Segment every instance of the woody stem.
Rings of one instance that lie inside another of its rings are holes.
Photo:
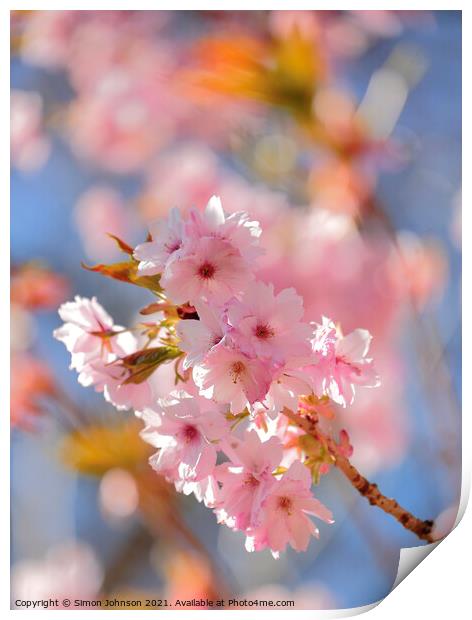
[[[368,500],[370,504],[376,506],[385,512],[393,516],[402,526],[415,534],[421,539],[431,543],[435,541],[432,535],[433,521],[419,519],[400,505],[397,501],[382,494],[375,483],[368,481],[339,449],[335,441],[321,430],[315,418],[308,415],[302,416],[286,408],[284,413],[288,418],[307,433],[325,444],[334,461],[335,466],[342,472],[356,490]]]

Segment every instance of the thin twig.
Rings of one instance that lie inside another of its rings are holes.
[[[334,464],[345,476],[354,488],[369,501],[370,505],[375,505],[385,512],[391,515],[407,529],[415,534],[421,539],[431,543],[436,541],[431,533],[434,523],[430,520],[423,521],[401,506],[397,501],[382,494],[375,483],[370,483],[340,451],[338,446],[334,440],[321,431],[315,419],[309,416],[304,417],[286,408],[283,413],[300,428],[315,438],[321,440],[326,446],[334,460]]]

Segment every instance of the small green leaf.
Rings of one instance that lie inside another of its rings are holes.
[[[145,381],[161,364],[178,358],[182,353],[178,348],[169,346],[163,346],[140,350],[119,360],[119,364],[129,371],[127,378],[123,382],[123,384],[139,384]]]

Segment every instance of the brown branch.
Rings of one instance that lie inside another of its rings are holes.
[[[400,505],[397,501],[382,494],[375,483],[370,483],[340,451],[338,446],[334,440],[321,431],[315,419],[309,416],[301,416],[286,408],[284,413],[288,418],[307,433],[324,443],[334,460],[335,465],[345,476],[354,488],[369,501],[370,505],[375,505],[385,512],[391,515],[407,529],[415,534],[421,539],[431,543],[436,541],[432,535],[433,520],[420,520]]]

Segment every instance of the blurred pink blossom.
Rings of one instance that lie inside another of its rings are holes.
[[[397,243],[398,253],[392,255],[392,278],[398,279],[398,286],[403,288],[406,296],[412,302],[416,309],[421,309],[430,301],[442,293],[447,275],[447,261],[445,253],[440,244],[431,240],[423,240],[412,233],[404,231],[397,234]]]
[[[378,371],[382,379],[381,385],[374,390],[358,390],[354,401],[348,410],[336,407],[336,417],[339,421],[339,425],[347,428],[352,443],[355,447],[352,460],[368,476],[385,467],[391,467],[401,462],[409,443],[410,431],[408,412],[404,399],[405,371],[402,364],[402,359],[393,344],[374,342],[373,353]]]
[[[175,127],[174,123],[176,103],[170,99],[167,89],[159,89],[155,83],[157,76],[149,74],[142,76],[118,69],[106,73],[94,92],[81,94],[70,106],[68,118],[68,132],[72,147],[79,156],[87,158],[111,171],[119,174],[136,172],[149,160],[152,155],[172,137]]]
[[[41,167],[46,161],[50,152],[50,143],[44,132],[43,125],[43,103],[40,95],[34,92],[11,90],[11,113],[10,124],[11,158],[13,165],[24,171],[32,171]]]
[[[41,11],[33,11],[25,21],[25,26],[22,36],[23,40],[21,50],[22,57],[25,61],[34,65],[51,69],[56,69],[61,67],[67,62],[70,39],[74,31],[78,26],[84,15],[83,11],[68,11],[45,10]]]
[[[44,362],[26,353],[14,353],[11,359],[10,409],[12,428],[20,428],[24,430],[32,430],[35,426],[37,417],[45,412],[40,399],[54,394],[55,384],[52,373]]]
[[[78,231],[83,243],[85,251],[89,259],[99,262],[104,261],[110,261],[117,257],[120,253],[114,241],[106,235],[110,233],[122,239],[126,239],[132,237],[136,230],[135,220],[127,210],[120,195],[112,187],[102,186],[95,186],[85,192],[79,199],[74,208],[74,216]]]
[[[62,275],[54,272],[38,263],[27,263],[17,266],[13,266],[10,288],[10,295],[11,303],[32,310],[37,310],[54,308],[65,299],[69,291],[69,281]]]
[[[51,549],[43,560],[24,560],[15,564],[12,569],[11,583],[13,599],[18,599],[34,601],[43,600],[47,602],[50,598],[58,598],[60,602],[60,608],[67,609],[62,604],[62,599],[67,598],[73,601],[77,599],[90,600],[98,599],[100,589],[103,579],[103,571],[94,551],[89,545],[78,541],[69,541]],[[39,608],[46,608],[41,605]]]
[[[105,517],[107,517],[111,520],[118,520],[127,518],[134,514],[138,508],[139,500],[139,496],[136,482],[133,476],[129,472],[124,469],[118,468],[114,468],[107,471],[100,481],[99,496],[100,506]]]

